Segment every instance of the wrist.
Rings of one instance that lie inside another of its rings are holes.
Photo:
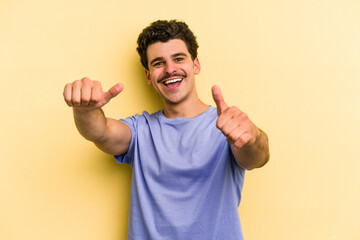
[[[78,107],[73,107],[73,112],[75,113],[84,114],[95,113],[99,111],[102,112],[102,109],[100,108],[94,108]]]

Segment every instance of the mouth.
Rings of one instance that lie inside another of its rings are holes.
[[[183,79],[184,78],[181,78],[177,77],[177,78],[166,80],[161,83],[164,84],[165,87],[169,90],[173,90],[177,89],[180,85]]]
[[[159,79],[159,82],[163,84],[168,90],[175,90],[182,82],[186,77],[186,74],[176,74],[172,75],[168,74]]]
[[[182,78],[174,78],[176,79],[172,79],[164,81],[163,83],[165,86],[172,85],[179,83],[184,79]]]

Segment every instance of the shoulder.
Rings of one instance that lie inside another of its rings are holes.
[[[160,118],[162,114],[162,110],[159,110],[159,111],[152,113],[148,113],[147,111],[143,111],[142,114],[143,115],[139,115],[142,117],[147,118]]]
[[[124,121],[135,121],[143,119],[150,119],[150,118],[152,119],[159,118],[161,114],[161,110],[158,111],[153,113],[151,113],[151,114],[146,111],[143,111],[142,114],[136,114],[119,120]]]
[[[136,114],[119,120],[121,121],[128,125],[131,129],[135,129],[139,127],[144,126],[158,122],[161,117],[162,113],[161,110],[150,114],[146,111],[143,111],[142,114]]]

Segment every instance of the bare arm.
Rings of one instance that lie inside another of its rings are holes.
[[[237,163],[242,167],[246,169],[250,169],[259,168],[265,165],[269,160],[270,155],[269,152],[269,148],[267,135],[259,128],[259,135],[257,135],[254,142],[248,142],[241,146],[242,147],[237,147],[236,143],[231,144],[232,151]],[[241,138],[240,142],[239,140],[240,145],[245,141]]]
[[[247,115],[236,107],[228,107],[223,98],[219,87],[215,85],[212,89],[213,97],[218,109],[218,115],[217,126],[227,138],[228,141],[231,145],[232,152],[238,165],[246,169],[252,169],[264,166],[269,160],[269,151],[268,138],[264,132],[255,126],[255,124],[251,122]]]
[[[64,98],[69,107],[73,107],[74,118],[76,126],[82,136],[88,140],[94,142],[100,149],[109,154],[116,155],[126,153],[128,149],[131,139],[131,131],[127,125],[114,119],[106,118],[101,108],[103,106],[108,103],[111,99],[119,94],[124,88],[122,84],[117,84],[108,91],[103,93],[100,82],[92,81],[88,78],[83,78],[83,79],[75,81],[66,85],[64,89]]]

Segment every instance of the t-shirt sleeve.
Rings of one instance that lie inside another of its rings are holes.
[[[121,119],[118,121],[121,121],[125,123],[130,129],[132,134],[131,139],[131,140],[128,151],[125,154],[117,155],[114,156],[117,162],[123,164],[121,163],[126,163],[131,165],[132,167],[133,160],[133,156],[135,145],[136,140],[137,136],[137,127],[138,115],[134,115],[125,119]]]

